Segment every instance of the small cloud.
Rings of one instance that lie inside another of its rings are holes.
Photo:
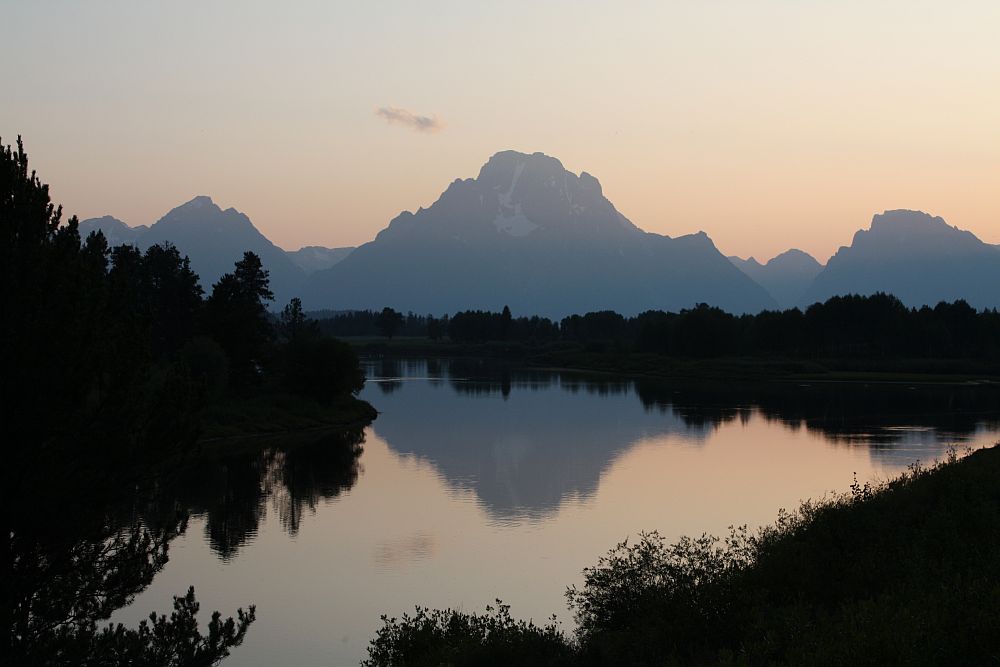
[[[375,115],[384,119],[389,123],[394,123],[403,125],[417,131],[431,133],[439,131],[445,127],[440,120],[433,116],[427,116],[419,115],[405,109],[393,107],[380,107],[375,110]]]

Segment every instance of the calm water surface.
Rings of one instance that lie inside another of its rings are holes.
[[[729,525],[769,523],[780,509],[848,487],[856,473],[859,481],[887,478],[913,462],[941,458],[949,447],[984,446],[1000,440],[1000,392],[997,388],[834,385],[699,386],[611,380],[571,374],[514,371],[475,363],[369,361],[368,382],[362,396],[382,413],[370,428],[346,434],[317,434],[271,443],[264,451],[209,464],[178,486],[164,502],[184,505],[194,514],[186,533],[171,545],[169,564],[135,603],[112,619],[133,624],[153,610],[169,611],[171,596],[194,584],[207,622],[207,611],[257,604],[257,621],[226,665],[351,665],[361,659],[383,613],[398,616],[418,604],[478,611],[498,597],[512,605],[513,615],[542,621],[555,612],[568,630],[573,626],[562,595],[610,546],[639,531],[655,529],[672,538],[683,534],[724,533]]]

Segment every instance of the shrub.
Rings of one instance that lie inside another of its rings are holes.
[[[336,339],[303,337],[289,342],[284,351],[284,371],[283,378],[286,388],[294,393],[323,401],[329,401],[338,396],[356,393],[363,387],[365,379],[356,355],[349,345]]]
[[[584,573],[584,585],[567,590],[567,598],[578,625],[574,641],[566,640],[552,625],[541,628],[511,620],[505,607],[486,617],[420,609],[414,618],[388,619],[370,648],[369,665],[476,664],[617,664],[640,665],[691,664],[993,664],[1000,651],[1000,450],[998,446],[927,468],[916,466],[888,483],[852,485],[850,492],[803,503],[796,512],[780,512],[776,522],[754,533],[737,528],[724,540],[705,535],[669,543],[657,533],[641,533],[636,543],[621,542]]]
[[[543,626],[511,618],[508,606],[497,600],[496,607],[488,606],[484,615],[465,613],[449,609],[432,611],[418,606],[414,616],[404,615],[401,619],[382,617],[383,626],[371,642],[368,650],[369,658],[361,663],[367,667],[448,665],[454,667],[467,666],[547,665],[571,665],[574,654],[573,648],[559,629],[554,616]]]

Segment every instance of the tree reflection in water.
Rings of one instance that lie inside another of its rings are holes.
[[[169,474],[131,483],[115,504],[104,505],[75,502],[52,490],[47,508],[62,498],[63,512],[48,512],[41,506],[34,515],[48,520],[10,533],[5,594],[10,601],[3,613],[9,615],[11,664],[214,664],[240,642],[254,616],[254,609],[238,611],[236,620],[213,616],[206,635],[201,636],[195,616],[198,610],[192,591],[176,598],[172,616],[154,616],[134,629],[102,625],[114,611],[132,602],[167,564],[170,543],[185,531],[190,515],[206,515],[206,533],[213,550],[223,559],[231,559],[256,533],[270,503],[289,535],[297,532],[304,514],[353,487],[359,475],[364,429],[358,428],[290,438],[245,449],[241,454],[202,458]],[[114,508],[101,513],[87,508],[99,506]]]
[[[498,359],[440,359],[391,363],[381,358],[367,363],[373,385],[381,387],[384,376],[401,385],[391,394],[366,389],[383,414],[371,428],[395,453],[431,462],[454,489],[473,492],[493,520],[537,522],[553,516],[568,498],[593,498],[604,472],[637,442],[671,438],[699,448],[720,428],[761,419],[784,429],[809,431],[831,446],[865,449],[881,464],[900,468],[918,458],[929,460],[941,455],[947,447],[976,439],[979,432],[995,432],[1000,426],[1000,387],[989,384],[925,384],[914,387],[899,383],[673,380],[621,377],[519,367]]]
[[[360,458],[363,451],[364,432],[361,426],[321,434],[299,435],[260,445],[250,450],[201,462],[158,488],[143,516],[168,516],[172,508],[181,508],[189,514],[205,516],[206,536],[214,552],[225,561],[233,558],[242,546],[255,537],[269,507],[280,517],[281,526],[292,536],[296,535],[306,512],[314,512],[321,502],[335,498],[354,486],[361,471]]]

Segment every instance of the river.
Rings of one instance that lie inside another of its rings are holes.
[[[861,482],[889,478],[917,460],[928,462],[944,456],[950,447],[980,447],[1000,441],[1000,389],[995,387],[890,384],[782,383],[752,385],[668,383],[511,368],[475,362],[369,360],[366,364],[369,380],[361,395],[381,412],[372,426],[342,435],[311,434],[272,443],[260,453],[234,456],[200,470],[172,499],[193,513],[187,531],[171,545],[169,563],[131,607],[118,611],[112,620],[133,624],[153,610],[169,611],[171,597],[194,585],[203,610],[232,614],[236,607],[256,603],[258,619],[226,665],[356,665],[384,615],[399,616],[417,604],[477,611],[501,597],[514,616],[544,621],[555,612],[568,632],[573,625],[563,597],[567,586],[581,581],[581,570],[623,539],[654,528],[667,537],[724,532],[732,525],[758,526],[772,521],[780,508],[794,509],[801,500],[847,489],[856,477]]]

